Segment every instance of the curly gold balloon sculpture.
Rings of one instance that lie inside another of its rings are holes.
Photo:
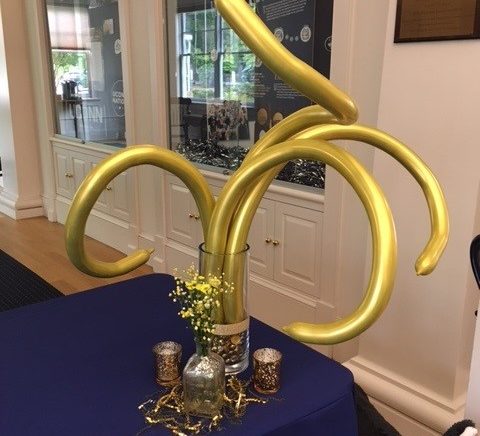
[[[91,258],[84,250],[84,235],[87,218],[96,200],[114,177],[131,167],[148,164],[157,166],[178,176],[190,190],[198,206],[202,223],[206,250],[215,254],[235,254],[245,249],[249,230],[256,210],[269,185],[288,161],[299,158],[321,161],[336,169],[354,189],[365,208],[371,227],[373,246],[371,275],[363,300],[356,310],[345,318],[325,324],[294,323],[284,328],[289,335],[303,342],[319,344],[334,344],[349,340],[363,332],[375,322],[387,306],[393,288],[397,261],[397,248],[393,218],[382,190],[364,167],[347,151],[329,142],[333,140],[346,140],[359,141],[373,146],[389,154],[410,172],[423,190],[430,213],[431,235],[415,266],[418,275],[426,275],[434,270],[446,246],[449,229],[447,209],[443,193],[435,177],[422,160],[404,144],[387,134],[376,129],[355,124],[358,117],[357,109],[352,100],[318,72],[297,58],[283,46],[244,0],[215,0],[215,6],[220,14],[258,58],[289,85],[312,100],[316,105],[302,109],[286,118],[271,129],[252,147],[241,166],[230,178],[215,201],[204,178],[194,165],[173,151],[151,146],[135,146],[114,154],[96,167],[83,182],[75,196],[66,223],[66,243],[68,255],[74,264],[85,273],[100,277],[111,277],[125,274],[146,262],[153,250],[140,250],[115,263],[107,263]],[[246,316],[243,300],[243,265],[234,260],[225,260],[223,265],[207,265],[207,269],[220,267],[228,281],[234,284],[234,293],[224,295],[217,319],[218,324],[240,324]]]

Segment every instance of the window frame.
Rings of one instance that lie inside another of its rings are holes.
[[[224,44],[223,31],[228,30],[233,31],[222,18],[218,13],[215,17],[215,27],[212,29],[200,29],[205,33],[210,32],[214,32],[215,37],[214,44],[217,55],[217,59],[214,62],[214,93],[213,100],[225,100],[223,93],[223,89],[224,79],[222,66],[225,55],[231,55],[238,56],[250,54],[254,56],[253,52],[249,50],[229,51],[224,51]],[[176,12],[177,25],[177,29],[181,29],[176,36],[178,41],[177,68],[179,73],[178,80],[178,92],[180,97],[187,98],[191,98],[193,103],[205,104],[209,102],[209,97],[202,98],[194,97],[189,97],[184,95],[184,60],[186,57],[203,56],[210,57],[212,53],[184,53],[184,34],[192,35],[192,32],[185,31],[186,15],[201,12],[215,11],[214,7],[200,11],[180,12]],[[254,96],[243,104],[248,108],[254,106]]]
[[[55,77],[53,53],[55,51],[77,52],[87,53],[86,60],[88,79],[88,96],[83,101],[93,100],[98,97],[93,96],[92,75],[92,52],[91,48],[83,48],[61,47],[53,46],[50,29],[49,10],[49,4],[47,0],[41,0],[43,12],[43,20],[45,32],[45,45],[48,70],[49,93],[51,102],[52,124],[51,140],[57,140],[80,144],[86,144],[116,151],[124,149],[129,143],[127,134],[129,121],[126,114],[127,110],[127,100],[125,97],[125,113],[123,117],[117,116],[119,118],[124,118],[125,129],[123,132],[123,139],[109,138],[89,138],[62,133],[60,115],[57,109],[58,97]],[[122,77],[120,80],[125,84],[126,73],[124,59],[124,53],[121,53],[121,71]],[[118,7],[118,28],[122,28],[122,8],[119,2]],[[120,34],[126,31],[121,30]],[[104,116],[106,120],[108,116]],[[77,7],[77,5],[72,6]]]

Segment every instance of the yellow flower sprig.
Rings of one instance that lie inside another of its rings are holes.
[[[199,274],[199,273],[193,265],[184,272],[184,278],[176,276],[175,279],[176,287],[169,294],[173,301],[178,303],[180,307],[179,315],[188,322],[193,332],[196,342],[204,348],[208,348],[211,344],[215,329],[215,319],[214,312],[220,305],[220,298],[222,294],[233,292],[232,285],[224,281],[222,277],[218,277],[210,274],[206,277]]]

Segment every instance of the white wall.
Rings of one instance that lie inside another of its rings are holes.
[[[4,187],[0,195],[0,210],[15,218],[22,218],[39,215],[43,215],[43,206],[41,197],[42,185],[40,170],[40,159],[36,128],[36,119],[33,93],[34,95],[29,56],[29,45],[24,3],[0,0],[0,9],[1,28],[2,32],[0,48],[0,107],[0,150],[4,172]]]
[[[421,190],[408,173],[394,161],[380,152],[375,152],[373,173],[385,191],[394,215],[398,237],[399,261],[396,284],[391,302],[384,315],[360,340],[359,355],[353,362],[353,370],[362,373],[367,367],[374,376],[393,385],[401,386],[412,394],[445,411],[445,416],[432,417],[428,424],[440,430],[459,413],[464,402],[466,387],[466,378],[475,320],[472,314],[479,293],[471,285],[471,272],[468,255],[468,248],[473,235],[480,175],[478,168],[480,160],[480,126],[477,102],[480,97],[480,40],[399,44],[393,44],[396,2],[390,0],[379,104],[378,127],[397,137],[415,150],[431,168],[443,186],[450,212],[451,230],[450,240],[444,256],[434,273],[426,277],[416,277],[414,269],[415,260],[428,239],[429,231],[428,211]],[[398,408],[407,407],[386,394],[382,400]],[[360,7],[357,12],[367,17],[371,14],[368,9]],[[427,403],[423,412],[419,411],[416,418],[420,420],[428,411]],[[370,26],[377,25],[373,19]]]
[[[353,0],[335,1],[334,16],[331,80],[350,95],[356,103],[360,110],[359,123],[373,126],[377,124],[378,112],[385,45],[385,38],[388,9],[388,3],[375,0],[364,0],[360,2]],[[351,186],[335,171],[327,166],[325,212],[323,237],[322,294],[328,290],[336,297],[337,317],[343,317],[353,312],[361,299],[366,288],[365,271],[368,261],[365,256],[370,236],[369,223],[363,206]],[[369,170],[373,168],[374,148],[360,143],[344,142],[344,146]],[[358,353],[358,338],[334,347],[334,358],[342,362]],[[325,322],[325,318],[318,321]]]

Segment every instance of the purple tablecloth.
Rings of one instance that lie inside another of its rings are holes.
[[[184,362],[193,352],[192,336],[177,315],[177,308],[167,295],[173,284],[172,276],[154,274],[79,294],[0,313],[0,435],[5,436],[51,436],[134,435],[146,426],[137,407],[147,396],[156,391],[153,368],[152,345],[163,340],[175,340],[183,344]],[[358,433],[353,394],[353,381],[351,373],[340,365],[254,319],[251,324],[251,350],[267,346],[279,349],[284,355],[281,389],[277,396],[283,401],[271,401],[265,406],[251,405],[241,425],[226,423],[222,435],[330,435],[353,436]],[[144,433],[149,435],[169,433],[159,427]]]

